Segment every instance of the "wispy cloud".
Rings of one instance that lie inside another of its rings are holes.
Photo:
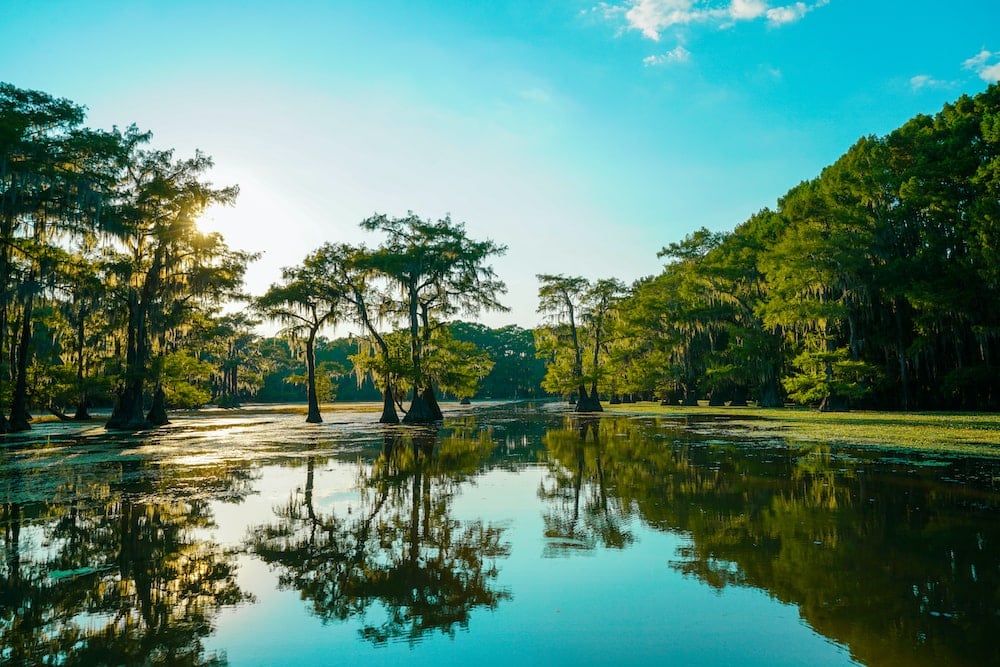
[[[968,59],[963,63],[963,67],[973,71],[983,80],[990,83],[1000,81],[1000,53],[982,49],[978,54]]]
[[[954,84],[951,82],[939,80],[934,78],[929,75],[922,74],[911,77],[909,82],[911,89],[915,92],[925,89],[939,89],[952,87]]]
[[[802,2],[798,2],[792,5],[772,8],[765,13],[770,24],[777,26],[783,25],[795,22],[804,17],[814,6],[811,7]]]
[[[618,22],[623,21],[626,29],[639,31],[644,37],[657,42],[665,31],[673,27],[699,23],[724,27],[740,22],[764,20],[771,26],[781,26],[800,20],[811,11],[828,4],[830,0],[817,0],[811,4],[803,2],[773,6],[765,0],[625,0],[624,4],[602,2],[592,10],[607,19]]]
[[[682,45],[678,45],[677,47],[668,52],[663,54],[648,56],[642,60],[646,66],[662,66],[677,63],[689,62],[692,53]]]

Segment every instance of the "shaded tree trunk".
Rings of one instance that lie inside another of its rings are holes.
[[[582,392],[581,396],[576,405],[575,411],[584,413],[603,412],[603,408],[596,387],[593,387],[589,394],[585,388],[581,387]]]
[[[758,407],[772,408],[783,407],[783,400],[779,389],[777,377],[775,373],[769,373],[761,385],[761,393],[757,401]]]
[[[4,367],[2,355],[7,354],[7,332],[8,310],[10,293],[8,289],[9,266],[8,249],[5,245],[0,250],[0,370]],[[10,433],[10,424],[4,410],[0,407],[0,433]],[[2,233],[4,238],[9,237],[11,225],[9,220],[5,215]],[[0,396],[4,393],[2,389],[5,378],[4,373],[0,373]]]
[[[20,339],[18,345],[16,359],[16,372],[9,427],[12,432],[18,432],[30,429],[30,418],[28,413],[27,396],[27,369],[32,327],[31,323],[33,299],[30,295],[25,298],[20,329]]]
[[[747,398],[747,388],[742,385],[737,385],[733,388],[732,397],[729,403],[730,407],[745,407],[748,405]]]
[[[832,394],[823,399],[818,409],[822,412],[846,412],[850,411],[850,407],[848,399],[842,396]]]
[[[414,389],[413,396],[410,407],[403,418],[402,423],[407,424],[425,424],[432,423],[437,420],[431,407],[428,403],[425,395],[425,391]]]
[[[147,429],[149,425],[143,412],[143,382],[141,378],[132,378],[126,380],[125,384],[118,394],[116,405],[105,427],[110,430],[138,430]]]
[[[140,430],[148,428],[149,424],[143,410],[143,403],[145,380],[146,337],[145,313],[134,298],[129,305],[129,324],[127,328],[126,355],[126,367],[124,385],[118,393],[118,399],[111,416],[104,427],[110,430]]]
[[[393,394],[393,389],[390,382],[386,381],[383,391],[383,411],[378,423],[387,424],[399,424],[400,420],[395,406],[395,402]]]
[[[844,412],[849,411],[849,403],[847,398],[838,394],[832,389],[834,372],[832,364],[827,361],[825,372],[827,384],[831,387],[830,392],[821,402],[819,406],[819,411],[824,412]]]
[[[170,423],[167,415],[165,398],[165,394],[162,386],[158,384],[154,390],[151,407],[146,417],[147,422],[152,426],[162,426]]]
[[[312,329],[307,340],[306,345],[307,381],[308,412],[306,420],[307,423],[322,423],[323,419],[320,413],[316,388],[315,367],[315,340],[316,330]]]
[[[72,419],[76,421],[88,421],[92,419],[92,417],[89,412],[89,399],[85,391],[81,396],[77,405],[77,407]]]
[[[698,398],[696,386],[691,384],[683,386],[683,398],[680,404],[683,406],[692,407],[698,407]]]
[[[896,334],[896,355],[899,368],[901,395],[901,409],[907,411],[911,408],[910,383],[906,355],[906,348],[903,337],[903,327],[902,300],[897,297],[895,300],[894,314]]]
[[[433,386],[429,386],[423,391],[424,398],[429,408],[434,416],[435,421],[443,420],[443,414],[439,404],[436,398],[436,395]]]
[[[88,394],[85,381],[86,370],[85,357],[85,324],[87,309],[82,306],[77,313],[78,318],[76,325],[75,351],[77,358],[77,387],[78,397],[76,411],[72,419],[79,421],[86,421],[91,419],[88,409],[89,405]]]
[[[708,403],[710,407],[719,407],[724,406],[728,397],[726,391],[717,389],[710,393]]]

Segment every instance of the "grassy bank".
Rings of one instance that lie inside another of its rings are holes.
[[[825,413],[803,408],[753,408],[660,406],[656,403],[639,403],[612,406],[605,409],[618,413],[643,414],[675,418],[702,417],[711,422],[711,429],[735,436],[780,437],[788,440],[915,450],[930,453],[1000,457],[1000,414],[972,413],[902,413],[859,411],[840,413]]]

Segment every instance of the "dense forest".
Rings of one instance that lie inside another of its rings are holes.
[[[817,177],[794,186],[772,208],[761,210],[727,234],[700,229],[660,250],[664,271],[625,290],[611,283],[563,276],[540,276],[542,308],[555,316],[543,339],[555,351],[545,386],[561,392],[639,393],[682,404],[708,399],[712,403],[780,405],[786,400],[833,410],[849,408],[998,410],[1000,402],[1000,86],[994,84],[977,97],[963,96],[933,116],[919,115],[885,137],[865,136]]]
[[[864,136],[834,163],[727,233],[700,229],[662,249],[663,271],[633,283],[539,274],[539,311],[546,321],[532,331],[513,326],[493,330],[474,321],[483,310],[503,310],[504,285],[488,263],[506,248],[469,237],[459,221],[375,215],[359,224],[381,240],[373,247],[328,243],[310,253],[262,295],[245,295],[242,277],[253,255],[230,248],[220,235],[199,231],[196,220],[208,207],[233,203],[239,189],[213,186],[207,179],[213,161],[201,152],[186,158],[150,146],[151,135],[136,128],[97,130],[86,127],[83,106],[45,93],[0,85],[0,431],[30,429],[31,414],[45,409],[64,418],[86,419],[93,407],[111,408],[110,428],[143,428],[167,422],[167,409],[255,401],[309,401],[309,421],[320,421],[319,404],[331,400],[382,400],[384,421],[429,421],[440,415],[436,397],[508,399],[546,395],[572,398],[581,411],[600,410],[602,400],[654,399],[684,405],[706,400],[714,404],[778,406],[788,401],[823,408],[1000,410],[1000,85],[946,105],[938,114],[917,116],[885,137]],[[282,325],[276,337],[256,333],[264,320]],[[323,338],[334,327],[355,331],[348,338]]]

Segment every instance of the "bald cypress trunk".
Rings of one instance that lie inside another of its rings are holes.
[[[146,333],[145,312],[138,302],[138,296],[132,295],[129,301],[129,323],[127,329],[125,378],[111,416],[104,427],[110,430],[141,430],[150,427],[143,409],[145,381]]]
[[[16,374],[9,426],[11,431],[17,432],[31,429],[27,403],[27,366],[32,327],[31,322],[33,298],[28,294],[24,304],[20,329],[20,339],[18,343],[16,359]]]
[[[407,424],[427,424],[436,421],[434,413],[427,401],[424,392],[419,390],[415,390],[413,396],[410,407],[403,418],[402,423]]]
[[[443,419],[443,414],[439,404],[436,398],[436,395],[433,386],[428,386],[423,393],[425,402],[426,402],[433,416],[435,421]]]
[[[383,391],[383,411],[378,423],[387,424],[399,424],[400,420],[395,406],[395,402],[393,394],[393,390],[390,383],[387,380]]]
[[[167,414],[166,408],[165,393],[161,385],[158,384],[153,394],[151,407],[146,417],[148,423],[152,426],[162,426],[170,423]]]
[[[323,419],[320,413],[317,393],[316,389],[315,366],[315,350],[314,352],[316,329],[311,329],[306,344],[307,381],[308,411],[306,423],[322,423]]]

